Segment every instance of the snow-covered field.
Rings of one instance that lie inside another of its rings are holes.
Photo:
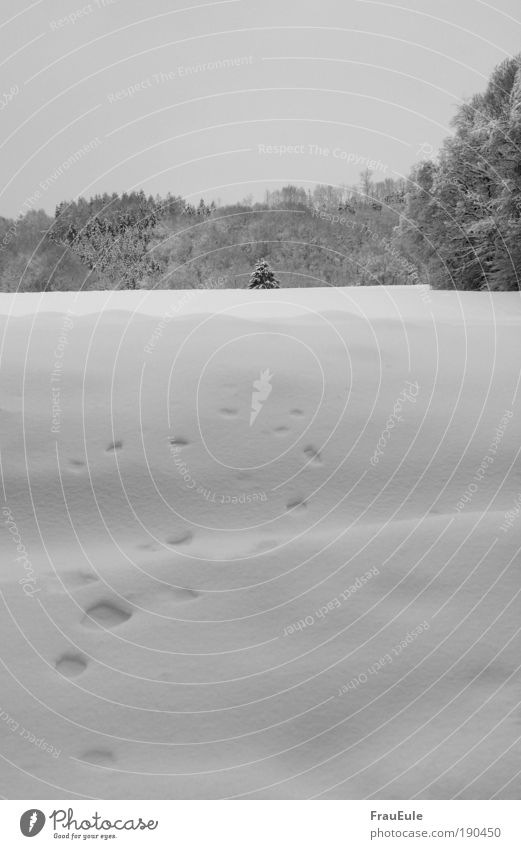
[[[521,516],[520,427],[521,302],[518,294],[430,292],[420,287],[262,291],[109,292],[0,296],[0,417],[3,508],[0,542],[0,740],[2,796],[10,798],[518,798],[521,792],[520,557]]]

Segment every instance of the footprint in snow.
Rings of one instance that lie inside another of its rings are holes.
[[[196,591],[189,588],[177,587],[171,587],[171,593],[173,598],[175,602],[180,603],[184,603],[192,601],[198,598],[200,594]]]
[[[310,464],[315,465],[320,465],[322,462],[321,456],[318,450],[316,450],[311,444],[305,448],[303,452],[307,459]]]
[[[112,751],[108,749],[90,749],[79,755],[78,760],[82,761],[88,764],[96,766],[109,766],[115,762],[115,757]]]
[[[287,510],[291,512],[304,512],[307,508],[307,502],[303,499],[297,497],[289,501],[286,505]]]
[[[123,447],[123,443],[120,439],[110,443],[109,444],[106,449],[106,452],[112,452],[118,450],[119,450]]]
[[[99,579],[97,575],[93,573],[81,571],[69,571],[61,573],[64,584],[69,588],[80,588],[99,581]]]
[[[87,669],[87,663],[80,655],[74,654],[64,654],[56,661],[55,668],[63,677],[70,678],[75,678],[82,674]]]
[[[191,542],[193,538],[193,533],[189,530],[185,530],[177,533],[172,534],[165,538],[165,542],[169,545],[174,546],[187,544]]]
[[[179,437],[173,437],[169,439],[169,443],[174,446],[183,447],[185,447],[189,445],[189,440],[181,436],[177,436]]]
[[[93,629],[98,626],[111,629],[117,627],[127,620],[132,616],[131,612],[116,604],[111,602],[99,602],[88,608],[82,621],[83,626],[87,628]]]
[[[148,541],[146,542],[138,543],[136,547],[141,550],[152,551],[156,551],[160,549],[160,545],[153,541]]]
[[[76,473],[81,473],[86,467],[85,462],[79,459],[71,458],[69,461],[69,471]]]

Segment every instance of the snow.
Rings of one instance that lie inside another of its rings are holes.
[[[519,451],[521,311],[517,293],[430,292],[425,286],[349,289],[49,293],[0,296],[1,352],[0,422],[2,475],[1,592],[0,752],[3,758],[1,794],[10,798],[467,798],[519,798],[519,534]],[[505,513],[515,511],[505,530]]]
[[[96,291],[74,292],[20,293],[0,293],[0,315],[20,316],[43,312],[65,313],[69,309],[77,315],[96,314],[111,310],[161,316],[167,315],[178,316],[200,313],[226,313],[253,318],[263,317],[278,318],[291,315],[330,311],[348,312],[366,318],[399,318],[474,321],[483,322],[517,320],[521,315],[521,299],[518,293],[497,293],[432,291],[427,285],[409,286],[368,286],[353,288],[325,287],[311,287],[303,289],[284,289],[271,291],[269,297],[249,289],[229,290],[216,288],[177,290]]]

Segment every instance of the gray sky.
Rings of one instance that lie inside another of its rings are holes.
[[[403,4],[378,0],[235,0],[223,3],[199,0],[95,0],[85,3],[74,0],[3,0],[0,13],[1,65],[1,168],[0,214],[13,218],[30,207],[53,211],[56,202],[80,195],[144,188],[145,192],[234,200],[291,182],[305,185],[354,183],[366,163],[372,163],[376,179],[406,174],[419,155],[420,145],[427,152],[436,150],[461,99],[483,89],[491,69],[504,58],[521,51],[521,9],[517,0],[402,0]]]

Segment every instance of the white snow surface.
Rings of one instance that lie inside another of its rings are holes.
[[[3,513],[0,537],[0,794],[8,798],[520,798],[520,546],[521,528],[520,421],[521,309],[519,293],[431,292],[423,286],[265,291],[91,292],[0,296],[0,422]]]

